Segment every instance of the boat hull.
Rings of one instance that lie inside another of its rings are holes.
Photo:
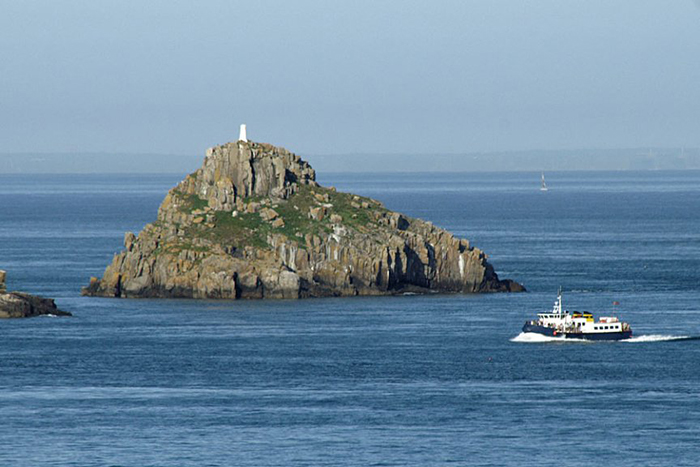
[[[528,333],[526,332],[541,334],[547,336],[553,337],[557,336],[555,329],[550,327],[537,325],[533,324],[524,324],[522,331]]]
[[[523,332],[535,333],[551,337],[560,337],[568,339],[588,340],[599,341],[612,341],[632,338],[632,331],[609,332],[603,333],[563,333],[557,332],[554,328],[526,323],[523,327]]]

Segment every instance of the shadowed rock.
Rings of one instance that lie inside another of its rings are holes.
[[[6,275],[5,271],[0,270],[0,318],[20,318],[44,315],[67,316],[71,316],[70,313],[59,310],[56,306],[53,299],[49,299],[35,296],[21,292],[7,292],[5,283]]]
[[[522,291],[523,286],[510,280],[500,280],[482,251],[430,223],[389,211],[379,201],[322,187],[316,183],[314,170],[307,163],[285,149],[253,142],[238,141],[209,149],[202,167],[188,176],[168,193],[160,207],[156,222],[148,225],[137,236],[127,232],[124,240],[125,250],[115,256],[101,278],[93,278],[82,292],[87,295],[117,297],[263,298],[290,298],[394,294],[406,292],[445,292],[462,293]]]

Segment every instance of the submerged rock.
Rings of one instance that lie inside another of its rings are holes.
[[[34,296],[23,292],[7,292],[5,282],[7,272],[0,270],[0,318],[20,318],[44,315],[67,316],[72,316],[67,312],[59,310],[52,299]]]
[[[259,298],[291,298],[393,294],[405,292],[451,292],[460,293],[522,291],[523,286],[510,280],[500,280],[482,251],[430,223],[389,211],[378,201],[322,187],[316,183],[314,170],[298,156],[284,149],[261,143],[239,141],[209,149],[202,167],[188,176],[167,194],[159,209],[157,220],[143,229],[138,236],[127,232],[124,240],[125,250],[115,256],[101,278],[93,278],[81,292],[86,295],[120,297]]]

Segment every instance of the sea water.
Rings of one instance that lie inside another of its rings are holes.
[[[540,173],[496,174],[326,174],[319,182],[380,200],[389,208],[432,221],[484,249],[501,277],[517,280],[529,289],[523,294],[445,295],[267,301],[129,300],[79,297],[79,288],[101,272],[120,248],[125,230],[137,232],[155,217],[159,202],[181,176],[0,175],[0,268],[8,271],[8,288],[50,296],[75,317],[0,321],[0,465],[117,466],[462,465],[700,465],[700,237],[700,172],[619,173],[547,173],[549,192],[539,192]],[[523,322],[552,307],[558,287],[563,286],[565,308],[617,316],[631,323],[635,338],[626,343],[575,343],[520,334]]]

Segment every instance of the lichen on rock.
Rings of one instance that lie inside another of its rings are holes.
[[[509,280],[500,280],[482,251],[430,223],[389,211],[379,201],[318,186],[314,170],[298,156],[284,149],[267,144],[239,141],[209,149],[201,168],[189,175],[168,193],[161,205],[155,222],[146,226],[138,236],[128,232],[124,239],[125,249],[116,255],[101,278],[92,278],[83,295],[121,297],[258,298],[296,298],[330,296],[374,295],[432,291],[468,293],[524,290],[521,285]]]

